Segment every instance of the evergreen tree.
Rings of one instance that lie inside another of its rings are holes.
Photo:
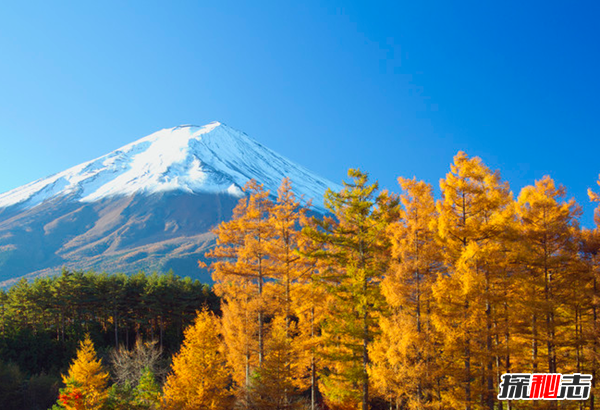
[[[8,410],[21,410],[23,407],[22,392],[24,380],[24,375],[17,365],[13,363],[5,363],[0,360],[0,408]]]
[[[332,405],[343,406],[361,405],[363,410],[369,410],[369,381],[368,368],[370,364],[369,347],[378,331],[377,323],[383,302],[378,286],[386,270],[389,259],[389,245],[386,234],[387,226],[397,213],[398,201],[386,192],[377,193],[378,183],[368,185],[368,174],[352,169],[348,173],[353,182],[344,182],[344,187],[340,192],[326,191],[325,204],[335,218],[325,218],[318,222],[318,228],[306,227],[303,232],[316,242],[323,244],[324,250],[316,252],[313,256],[326,260],[330,269],[322,275],[323,285],[330,297],[329,314],[323,322],[324,356],[328,367],[321,372],[323,393]]]
[[[161,396],[161,390],[155,378],[154,372],[147,366],[143,371],[140,379],[134,394],[135,400],[143,409],[154,410],[160,408]]]

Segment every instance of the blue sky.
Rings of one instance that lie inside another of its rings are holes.
[[[217,119],[243,131],[278,152],[336,182],[343,180],[349,167],[361,167],[385,187],[396,190],[396,176],[418,177],[438,186],[458,149],[481,157],[492,169],[499,169],[515,193],[548,173],[585,207],[584,225],[591,226],[593,205],[588,204],[586,189],[594,186],[600,172],[600,82],[598,78],[600,2],[441,2],[220,1],[136,2],[37,2],[0,4],[0,192],[5,191],[101,155],[162,128],[191,123],[201,125]]]

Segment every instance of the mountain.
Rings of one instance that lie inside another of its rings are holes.
[[[336,185],[270,150],[245,134],[216,121],[204,126],[185,125],[159,131],[94,160],[86,162],[51,176],[33,182],[0,195],[0,286],[7,286],[21,276],[33,277],[58,273],[62,268],[131,273],[139,270],[164,271],[173,268],[177,274],[194,276],[207,281],[206,273],[197,269],[197,261],[215,241],[210,229],[231,216],[233,207],[244,194],[242,188],[248,180],[255,179],[274,195],[284,177],[290,177],[296,196],[311,201],[316,212],[324,212],[322,198],[326,188],[339,189]]]

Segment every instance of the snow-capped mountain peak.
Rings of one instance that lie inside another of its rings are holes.
[[[99,158],[81,164],[46,178],[38,180],[0,195],[0,208],[16,205],[23,208],[31,208],[51,199],[62,197],[81,202],[92,202],[109,197],[175,191],[183,191],[191,193],[228,193],[235,196],[243,196],[241,188],[250,179],[255,179],[274,194],[284,177],[290,177],[295,195],[304,196],[305,200],[312,199],[315,207],[321,210],[323,194],[326,188],[338,189],[335,184],[290,161],[260,144],[243,133],[218,122],[213,122],[203,126],[184,125],[159,131],[138,140]]]

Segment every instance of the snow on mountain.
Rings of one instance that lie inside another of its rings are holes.
[[[173,191],[183,191],[191,193],[228,193],[234,196],[243,196],[242,188],[249,179],[255,179],[274,195],[284,177],[290,177],[295,194],[305,200],[312,199],[315,208],[323,210],[323,193],[328,187],[339,189],[337,185],[320,177],[263,146],[243,133],[218,122],[213,122],[204,126],[185,125],[159,131],[94,160],[86,162],[49,177],[38,180],[0,195],[0,208],[16,205],[25,209],[32,208],[50,199],[64,197],[81,202],[91,202],[110,197]]]

